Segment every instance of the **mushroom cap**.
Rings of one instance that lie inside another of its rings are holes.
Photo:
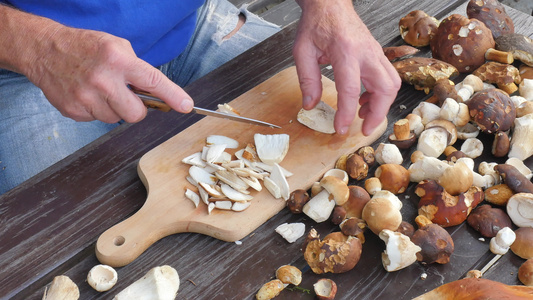
[[[522,227],[515,230],[516,238],[514,242],[510,248],[513,253],[524,259],[533,259],[533,247],[530,246],[533,244],[533,227]]]
[[[333,197],[337,205],[341,205],[345,204],[348,200],[349,196],[349,189],[346,183],[341,179],[337,177],[333,176],[325,176],[320,182],[321,186],[330,193]]]
[[[310,200],[310,197],[306,190],[301,189],[297,189],[292,192],[286,204],[289,210],[294,214],[298,214],[303,212],[303,208],[306,203]]]
[[[519,279],[524,285],[529,286],[533,286],[533,259],[528,259],[527,261],[522,264],[519,268],[518,273],[518,277]]]
[[[357,218],[361,218],[363,209],[368,202],[369,202],[371,198],[368,192],[363,188],[359,186],[353,185],[348,186],[349,190],[349,197],[347,202],[342,206],[346,211],[346,218],[356,217]]]
[[[329,234],[321,241],[318,239],[310,240],[305,249],[304,257],[314,273],[319,274],[331,272],[332,273],[342,273],[353,269],[358,262],[360,258],[362,250],[362,245],[359,239],[355,237],[345,235],[341,232],[334,232]]]
[[[511,220],[504,210],[498,208],[494,208],[487,204],[485,204],[478,207],[468,216],[467,221],[469,225],[477,231],[483,236],[489,238],[495,237],[498,231],[506,227],[512,228],[512,224]]]
[[[458,75],[458,70],[453,65],[434,58],[418,57],[413,57],[393,63],[403,82],[416,86],[415,89],[422,90],[426,90],[427,92],[435,86],[438,80],[443,78],[447,79]]]
[[[430,223],[415,231],[411,239],[413,243],[419,246],[422,250],[416,254],[417,256],[417,260],[423,263],[428,264],[434,263],[445,264],[449,262],[450,257],[454,251],[454,243],[452,238],[448,232],[442,227],[436,224]]]
[[[430,41],[436,33],[438,27],[438,23],[437,19],[420,10],[414,10],[407,14],[407,15],[400,19],[399,24],[399,28],[401,36],[405,42],[413,46],[417,47],[421,47],[429,45]]]
[[[504,132],[500,131],[495,134],[495,137],[492,146],[491,150],[492,154],[496,157],[503,157],[507,155],[509,151],[510,147],[510,140],[508,135]]]
[[[409,172],[406,168],[399,164],[383,164],[378,167],[375,172],[375,177],[379,178],[381,184],[382,190],[387,190],[395,194],[399,194],[404,192],[407,188],[410,182],[410,177]]]
[[[301,283],[302,279],[302,273],[297,267],[289,265],[283,265],[276,270],[276,278],[280,280],[285,284],[289,284],[298,285]]]
[[[494,61],[490,61],[485,63],[475,70],[472,74],[478,77],[485,82],[499,85],[518,84],[522,81],[521,80],[519,69],[512,65],[502,63]]]
[[[508,94],[498,89],[492,88],[480,91],[473,96],[468,103],[470,114],[473,120],[481,130],[487,133],[494,133],[498,131],[506,131],[510,129],[516,117],[516,109]]]
[[[346,160],[346,171],[350,177],[356,180],[361,180],[367,177],[369,168],[367,163],[365,162],[363,157],[359,155],[354,153],[354,154],[349,155]]]
[[[379,197],[373,197],[365,206],[362,212],[362,219],[366,221],[369,229],[377,235],[384,229],[388,229],[396,232],[402,221],[402,216],[400,210],[389,198]]]
[[[407,45],[400,45],[402,46],[383,47],[383,50],[385,55],[390,62],[392,62],[410,57],[419,52],[420,50],[414,47]]]
[[[430,128],[439,127],[441,127],[445,129],[448,133],[448,145],[454,145],[457,140],[457,129],[455,125],[451,122],[447,120],[441,119],[436,119],[426,124],[426,130]]]
[[[530,66],[533,66],[533,40],[525,35],[514,33],[500,35],[495,41],[495,46],[497,50],[509,52],[513,54],[514,59],[520,60],[524,63]]]
[[[385,229],[379,233],[379,237],[386,243],[386,250],[382,254],[382,261],[383,265],[388,272],[396,271],[406,267],[417,261],[416,253],[422,250],[421,248],[412,242],[409,237],[399,232],[395,232]]]
[[[517,193],[510,197],[508,201],[506,206],[508,214],[514,224],[520,227],[533,227],[533,194],[529,193]]]
[[[506,12],[505,7],[497,0],[471,0],[467,6],[467,15],[471,20],[472,18],[482,21],[491,31],[494,38],[496,38],[504,34],[514,33],[514,24],[512,20]]]
[[[472,186],[473,182],[473,173],[471,169],[462,161],[458,161],[453,165],[445,169],[443,173],[438,180],[438,183],[450,194],[454,196],[458,195],[467,191]]]
[[[453,14],[441,21],[436,35],[431,42],[431,50],[434,58],[444,61],[453,65],[462,73],[471,72],[481,66],[485,61],[485,52],[490,48],[494,48],[495,43],[491,31],[480,21],[476,19],[470,19],[464,16],[457,14]]]

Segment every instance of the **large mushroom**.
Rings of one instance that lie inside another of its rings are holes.
[[[342,273],[351,270],[358,262],[360,258],[362,250],[362,246],[360,240],[356,237],[344,235],[342,232],[334,232],[329,234],[321,241],[318,236],[308,242],[305,248],[304,257],[314,273],[319,274],[331,272],[332,273]]]
[[[491,31],[495,39],[503,34],[514,33],[514,24],[512,20],[506,12],[505,7],[498,0],[470,0],[467,7],[467,14],[468,18],[472,18],[482,21]]]
[[[420,247],[422,251],[416,252],[417,260],[425,264],[437,263],[442,264],[448,263],[450,258],[454,251],[454,243],[452,238],[449,233],[445,229],[438,225],[433,223],[424,216],[417,216],[415,220],[419,228],[415,232],[411,238],[412,242]]]
[[[516,33],[512,33],[508,34],[502,35],[495,39],[495,48],[501,51],[512,52],[514,59],[519,60],[528,65],[533,67],[533,40],[530,38],[524,35]]]
[[[436,35],[432,40],[430,44],[433,57],[451,64],[457,68],[460,73],[472,72],[485,62],[485,53],[490,48],[494,48],[495,44],[491,31],[480,21],[476,19],[470,19],[464,16],[457,14],[453,14],[441,22]]]
[[[393,63],[403,82],[413,85],[418,90],[424,90],[427,94],[434,87],[439,79],[445,78],[447,79],[458,75],[458,70],[453,65],[437,59],[422,57],[413,57]]]
[[[474,121],[483,132],[490,133],[494,133],[498,131],[506,131],[510,129],[516,117],[516,109],[508,94],[498,89],[493,88],[483,90],[475,94],[468,103],[470,115]]]

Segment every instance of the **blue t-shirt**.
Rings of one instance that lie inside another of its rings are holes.
[[[23,11],[46,17],[71,27],[103,31],[126,39],[130,41],[137,56],[155,66],[164,64],[180,54],[185,48],[194,31],[196,20],[196,10],[203,4],[204,0],[64,0],[0,0],[1,2],[9,4]]]

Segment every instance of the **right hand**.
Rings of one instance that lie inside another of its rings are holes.
[[[78,121],[87,121],[98,120],[108,123],[114,123],[122,120],[132,123],[140,121],[146,116],[147,110],[141,101],[127,86],[130,85],[147,92],[163,100],[175,110],[184,113],[190,112],[193,106],[193,102],[187,93],[158,70],[136,56],[130,44],[127,40],[103,32],[71,28],[56,23],[55,26],[50,26],[38,41],[40,45],[39,49],[26,69],[25,75],[40,88],[51,104],[55,107],[65,116]]]

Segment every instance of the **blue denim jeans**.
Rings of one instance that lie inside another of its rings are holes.
[[[0,69],[0,194],[2,194],[108,132],[119,125],[100,122],[76,122],[61,115],[46,99],[40,89],[27,80],[23,75]],[[209,0],[199,9],[197,28],[186,49],[179,57],[160,67],[161,71],[180,86],[184,86],[214,69],[280,30],[278,26],[267,22],[248,12],[245,7],[238,9],[226,0]],[[235,28],[241,13],[246,16],[246,22],[235,35],[228,39],[223,38]]]

